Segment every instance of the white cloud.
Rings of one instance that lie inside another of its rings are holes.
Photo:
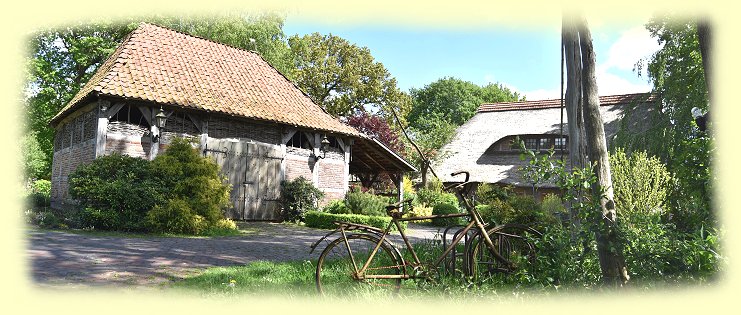
[[[661,47],[645,28],[638,26],[623,32],[616,42],[610,47],[607,53],[607,60],[603,63],[598,65],[598,70],[608,71],[612,68],[620,70],[632,70],[636,62],[641,59],[649,57]]]
[[[635,93],[649,92],[652,87],[649,83],[640,84],[636,84],[618,76],[604,71],[596,72],[598,92],[600,96]]]

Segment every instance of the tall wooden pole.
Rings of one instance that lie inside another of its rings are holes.
[[[604,124],[599,109],[599,96],[597,87],[595,70],[596,60],[591,37],[586,21],[582,18],[578,22],[579,37],[582,56],[582,87],[584,103],[584,109],[583,116],[586,128],[588,155],[597,179],[592,188],[596,192],[603,192],[600,201],[602,214],[596,234],[597,248],[603,279],[607,284],[618,285],[625,285],[629,279],[622,251],[622,245],[619,241],[617,226],[617,215],[615,207],[608,154],[604,129]]]

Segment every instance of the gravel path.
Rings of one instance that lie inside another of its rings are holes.
[[[118,236],[103,236],[52,231],[28,230],[29,246],[27,254],[31,264],[31,278],[39,286],[47,287],[112,286],[155,286],[198,273],[208,267],[241,265],[258,260],[277,261],[304,260],[317,259],[323,246],[310,254],[310,245],[329,231],[282,224],[256,222],[243,224],[243,228],[252,232],[244,236],[212,238],[192,238],[158,237],[130,238]],[[436,228],[410,224],[407,234],[412,242],[433,238],[437,232]],[[398,235],[393,238],[397,245],[403,245]]]

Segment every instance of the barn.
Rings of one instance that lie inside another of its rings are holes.
[[[478,183],[490,183],[514,187],[520,193],[532,193],[532,183],[526,181],[518,169],[529,162],[520,158],[520,147],[512,142],[517,138],[522,139],[527,149],[542,152],[554,147],[556,159],[563,157],[568,166],[568,128],[566,115],[564,111],[562,130],[561,99],[482,104],[472,118],[456,130],[454,138],[441,149],[440,158],[434,166],[438,174],[443,182],[457,182],[462,179],[449,176],[453,172],[464,170],[471,172],[470,181]],[[608,149],[621,128],[628,130],[633,134],[638,134],[647,130],[650,115],[657,114],[658,95],[650,93],[629,94],[600,96],[600,112],[604,123]],[[538,187],[538,199],[544,194],[558,192],[554,184],[546,182]]]
[[[193,139],[203,154],[216,160],[232,187],[231,196],[232,207],[227,214],[229,218],[244,220],[280,220],[280,182],[301,177],[309,179],[326,194],[324,202],[345,197],[351,175],[389,174],[400,182],[403,173],[416,170],[407,161],[375,139],[362,133],[332,117],[258,54],[143,22],[121,44],[74,97],[50,122],[56,131],[52,168],[52,206],[59,207],[75,203],[69,198],[67,177],[80,164],[114,152],[152,160],[176,137]]]

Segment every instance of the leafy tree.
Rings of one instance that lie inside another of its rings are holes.
[[[619,146],[625,147],[627,152],[636,151],[646,151],[649,156],[656,156],[667,165],[667,169],[677,181],[676,187],[669,193],[668,204],[678,228],[688,232],[696,231],[715,221],[711,208],[712,175],[710,170],[713,142],[713,133],[703,133],[699,131],[691,115],[691,109],[695,106],[706,112],[708,108],[708,96],[696,26],[694,22],[683,20],[670,16],[659,16],[651,19],[646,27],[662,46],[654,55],[636,65],[639,70],[647,65],[648,75],[654,86],[654,91],[660,93],[662,100],[650,118],[651,129],[644,134],[633,135],[627,130],[621,130],[617,137]]]
[[[28,133],[22,137],[21,141],[24,175],[26,179],[38,179],[44,177],[49,167],[48,162],[45,157],[44,153],[37,141],[34,133]]]
[[[43,153],[46,162],[43,171],[43,177],[50,177],[50,170],[55,130],[48,126],[50,120],[79,90],[95,71],[116,48],[130,32],[135,29],[140,21],[148,22],[244,49],[256,50],[275,67],[290,78],[293,72],[292,58],[282,30],[283,18],[273,15],[249,16],[239,13],[222,16],[192,16],[181,18],[154,16],[116,21],[100,20],[89,23],[72,25],[53,29],[42,30],[32,36],[29,45],[29,57],[27,61],[27,97],[24,108],[27,113],[27,129],[33,133]],[[257,39],[254,44],[250,42],[249,38]]]
[[[399,135],[390,127],[388,123],[379,116],[370,114],[367,112],[360,112],[348,118],[347,124],[368,135],[374,136],[381,142],[396,152],[403,153],[404,151],[404,143],[399,139]]]
[[[373,107],[390,123],[392,122],[391,109],[395,109],[404,116],[410,108],[410,98],[396,87],[396,79],[391,77],[388,71],[380,62],[376,62],[367,47],[359,47],[338,36],[314,33],[301,37],[297,35],[291,36],[288,40],[290,48],[294,55],[296,71],[295,82],[314,102],[320,105],[329,113],[336,116],[350,116],[355,112],[364,111]]]
[[[423,130],[427,128],[429,124],[441,120],[460,126],[473,116],[479,106],[483,103],[494,102],[517,101],[522,99],[518,94],[499,84],[489,84],[482,87],[470,82],[450,77],[446,77],[429,84],[420,89],[411,89],[410,93],[412,98],[413,104],[407,119],[412,127]]]

